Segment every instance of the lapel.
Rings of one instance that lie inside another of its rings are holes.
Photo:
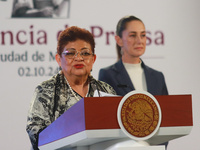
[[[147,90],[149,93],[153,93],[155,88],[155,86],[154,88],[156,81],[155,82],[154,78],[151,74],[152,72],[150,68],[144,64],[144,63],[141,59],[142,63],[142,66],[144,70],[145,78],[146,80]]]
[[[114,67],[114,69],[116,73],[117,86],[119,86],[123,87],[122,90],[124,90],[125,93],[127,93],[133,90],[135,90],[135,89],[127,72],[123,64],[121,58],[116,64]]]

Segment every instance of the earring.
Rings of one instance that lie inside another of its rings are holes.
[[[122,55],[123,55],[123,51],[122,48],[120,52],[121,54]]]

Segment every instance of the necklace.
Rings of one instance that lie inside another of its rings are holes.
[[[76,96],[76,95],[70,85],[65,76],[64,77],[66,82],[69,87],[70,90],[74,96],[77,101],[81,100]]]

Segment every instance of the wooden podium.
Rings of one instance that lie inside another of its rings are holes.
[[[135,142],[136,146],[139,143],[127,137],[122,131],[118,123],[117,116],[117,109],[122,97],[87,97],[82,99],[68,110],[55,121],[45,129],[39,134],[39,139],[38,146],[40,150],[63,150],[67,149],[88,150],[108,149],[108,145],[115,144],[118,142],[128,141]],[[169,141],[189,134],[191,130],[193,125],[192,114],[192,104],[191,95],[170,95],[166,96],[154,96],[157,100],[160,106],[162,113],[162,118],[161,123],[159,129],[155,135],[148,140],[144,141],[150,145],[155,145]],[[159,149],[158,147],[150,146],[148,150],[159,150],[164,149],[163,147]],[[140,150],[146,150],[141,148]]]

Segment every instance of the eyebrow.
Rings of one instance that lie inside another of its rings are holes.
[[[74,48],[68,48],[65,50],[75,50],[76,52],[76,49]],[[84,47],[82,48],[81,49],[81,50],[90,49],[85,47]]]
[[[85,47],[80,50],[88,49],[90,48]]]
[[[138,33],[135,31],[130,31],[132,32],[128,32],[131,33]],[[146,31],[142,31],[141,33],[146,33]]]

